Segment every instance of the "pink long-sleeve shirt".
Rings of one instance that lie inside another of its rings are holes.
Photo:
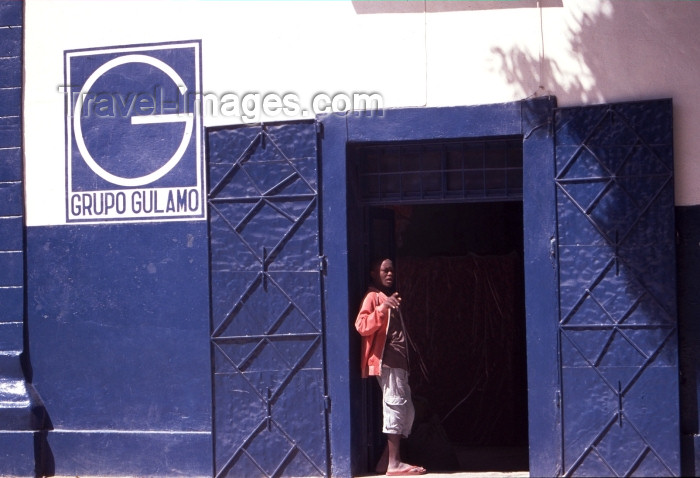
[[[361,336],[361,368],[362,378],[381,375],[381,364],[390,318],[390,309],[381,306],[387,299],[386,294],[371,286],[364,299],[359,313],[355,321],[355,327]]]

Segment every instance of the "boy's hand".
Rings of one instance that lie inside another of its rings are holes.
[[[394,292],[384,303],[384,305],[386,305],[388,309],[395,309],[399,307],[401,302],[401,299],[398,292]]]

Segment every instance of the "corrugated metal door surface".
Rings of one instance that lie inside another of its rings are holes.
[[[323,476],[328,474],[326,398],[323,340],[322,271],[320,255],[317,140],[315,122],[233,127],[208,132],[212,334],[215,452],[215,472],[217,476]]]
[[[555,112],[555,179],[557,194],[557,230],[559,278],[559,345],[561,366],[562,474],[566,476],[672,476],[680,474],[678,378],[675,280],[672,103],[668,100],[560,109]]]

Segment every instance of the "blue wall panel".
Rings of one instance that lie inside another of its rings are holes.
[[[23,290],[22,288],[4,288],[0,287],[0,304],[2,304],[3,312],[0,316],[0,322],[13,322],[22,319],[22,314],[24,301]]]
[[[3,25],[22,25],[23,6],[23,2],[12,0],[6,0],[1,2],[0,3],[0,23]]]
[[[34,433],[30,432],[20,432],[4,433],[0,432],[0,476],[35,476],[34,471],[35,464],[34,459]]]
[[[21,355],[24,343],[24,250],[23,233],[24,211],[23,202],[21,105],[22,91],[22,32],[24,3],[19,1],[0,1],[0,379],[2,383],[0,390],[0,476],[28,476],[34,473],[34,430],[40,421],[40,406],[31,389],[31,384],[26,383],[21,364]]]
[[[6,180],[22,180],[22,156],[20,147],[14,149],[6,149],[0,150],[0,177]]]
[[[10,183],[0,183],[0,216],[21,216],[23,213],[23,195],[22,184],[19,182],[14,182]]]
[[[21,251],[15,252],[3,252],[0,256],[0,270],[4,271],[0,277],[0,286],[10,286],[22,284],[23,280],[23,255]]]
[[[23,223],[21,217],[12,216],[10,217],[0,217],[0,250],[7,251],[23,251]]]
[[[21,131],[21,119],[18,117],[6,117],[0,116],[0,148],[19,148],[22,142]]]
[[[33,383],[42,398],[53,427],[45,442],[45,457],[58,474],[136,473],[211,474],[211,401],[206,222],[191,223],[160,223],[70,227],[34,227],[27,230],[28,326]],[[84,463],[74,460],[79,450],[81,455],[100,458]]]
[[[23,2],[14,1],[10,2],[5,1],[1,7],[0,15],[2,26],[11,26],[7,28],[0,29],[0,57],[11,57],[18,56],[18,53],[21,52],[22,40],[22,30],[20,27],[22,24],[22,14]],[[10,5],[14,2],[15,6]]]
[[[127,476],[132,477],[155,476],[170,477],[181,476],[189,478],[211,476],[208,461],[211,455],[211,440],[208,434],[183,433],[174,431],[169,433],[121,433],[94,431],[66,432],[56,431],[48,433],[47,442],[43,445],[47,452],[43,458],[43,468],[48,471],[55,469],[56,475],[85,476]]]
[[[9,57],[0,57],[0,87],[19,87],[22,83],[22,64],[21,57],[17,56],[13,56]]]
[[[6,89],[0,89],[0,116],[19,116],[21,113],[21,88],[17,87]]]

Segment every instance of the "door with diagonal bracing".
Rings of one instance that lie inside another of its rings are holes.
[[[557,200],[557,244],[559,275],[559,345],[561,366],[562,476],[676,476],[680,474],[677,343],[675,281],[672,109],[671,100],[642,102],[560,109],[555,112],[555,180]]]
[[[212,346],[214,410],[214,455],[216,476],[324,476],[328,474],[327,439],[327,397],[324,366],[322,282],[322,258],[320,254],[317,139],[315,122],[296,122],[284,124],[220,128],[208,132],[209,211],[210,231]]]

